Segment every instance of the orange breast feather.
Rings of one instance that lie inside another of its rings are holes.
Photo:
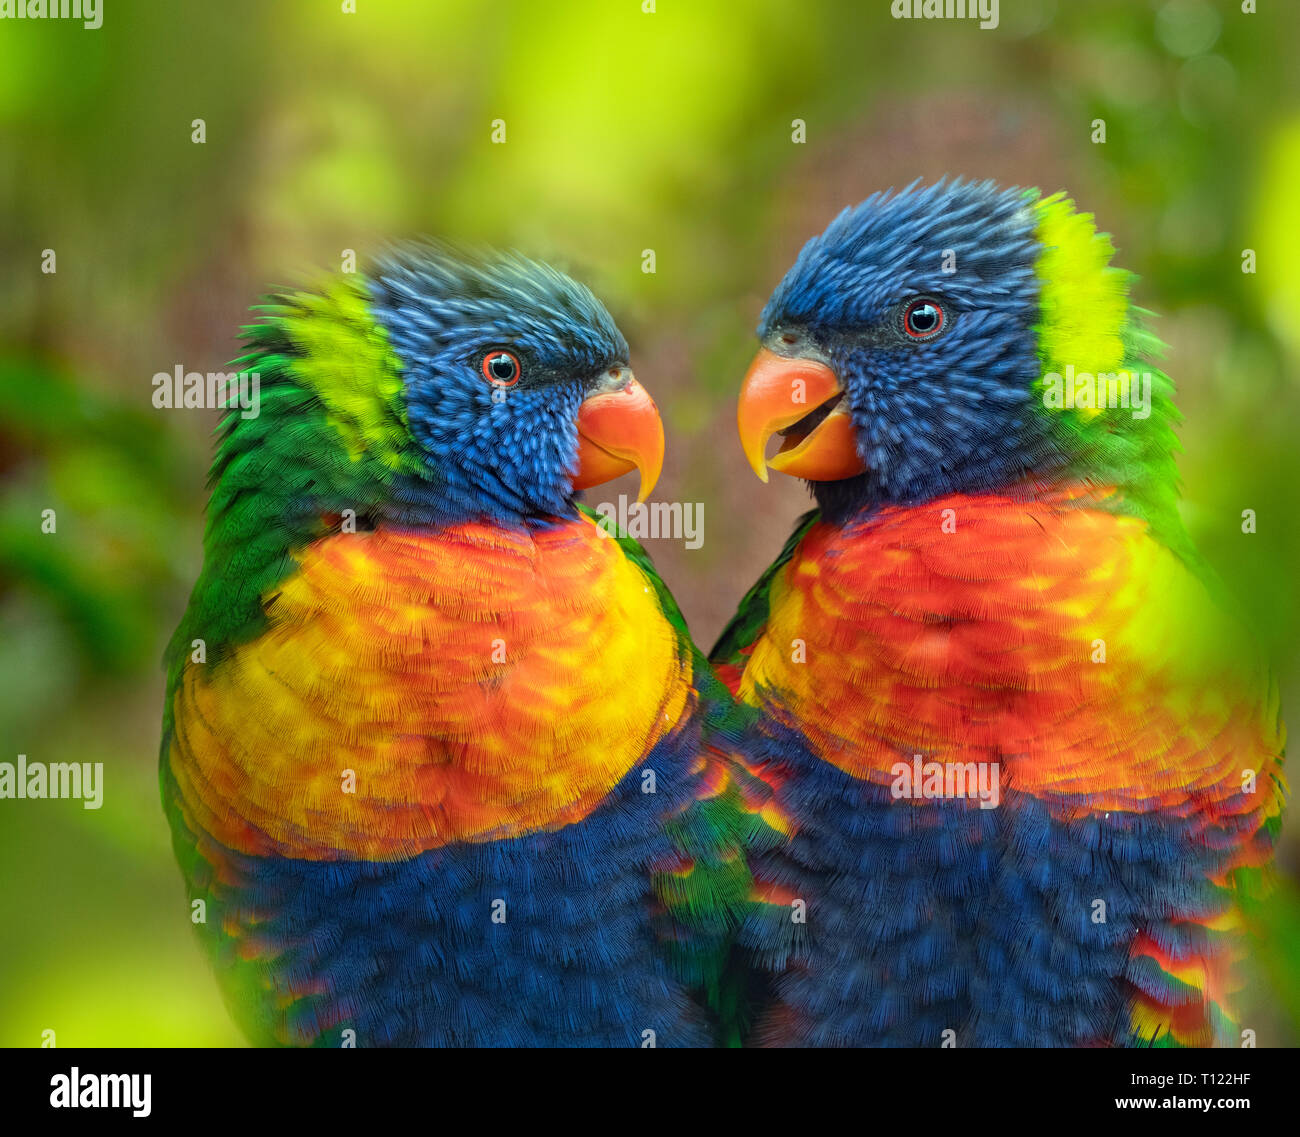
[[[269,627],[212,666],[188,664],[176,696],[171,764],[188,822],[238,851],[315,859],[397,859],[452,842],[493,840],[566,825],[584,818],[680,718],[691,692],[689,666],[647,580],[587,519],[528,535],[471,524],[435,534],[384,529],[330,538],[302,553],[298,570],[266,604]]]

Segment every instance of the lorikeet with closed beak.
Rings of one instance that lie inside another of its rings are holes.
[[[260,375],[260,415],[227,415],[212,476],[204,566],[171,647],[161,758],[162,792],[199,931],[236,1019],[256,1044],[697,1046],[710,1043],[721,1010],[719,949],[750,886],[726,822],[731,785],[717,753],[735,739],[729,696],[691,644],[676,606],[639,546],[608,533],[574,501],[578,491],[639,467],[643,500],[661,471],[664,432],[654,404],[629,370],[627,343],[595,296],[561,272],[517,256],[420,245],[393,250],[364,275],[341,276],[262,305],[239,368]]]
[[[772,981],[754,1039],[774,1045],[1052,1046],[1241,1044],[1231,1014],[1242,938],[1241,891],[1263,887],[1285,792],[1277,687],[1179,520],[1172,384],[1150,360],[1160,346],[1130,298],[1131,275],[1111,265],[1113,245],[1067,197],[955,181],[871,196],[808,243],[767,304],[737,410],[741,440],[753,468],[806,479],[817,502],[726,629],[714,657],[743,700],[762,712],[757,769],[778,791],[766,814],[784,843],[752,861],[759,904],[742,937]]]

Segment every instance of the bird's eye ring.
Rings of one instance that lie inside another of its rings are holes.
[[[481,366],[482,372],[487,381],[495,387],[512,387],[519,382],[522,369],[518,358],[514,353],[501,349],[494,349],[484,356]]]
[[[938,335],[945,326],[947,318],[943,307],[938,301],[925,297],[911,300],[904,308],[901,315],[901,327],[906,336],[913,340],[929,340]]]

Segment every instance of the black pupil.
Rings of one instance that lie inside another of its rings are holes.
[[[919,334],[925,334],[934,330],[939,322],[939,311],[935,306],[929,303],[923,303],[910,310],[908,314],[908,325],[911,330]]]
[[[508,381],[514,378],[515,372],[515,363],[511,357],[503,354],[494,357],[490,362],[489,366],[494,378],[504,381]]]

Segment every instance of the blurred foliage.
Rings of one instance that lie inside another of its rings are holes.
[[[153,410],[150,377],[175,366],[214,371],[235,355],[245,308],[264,289],[398,237],[428,232],[517,246],[575,269],[604,295],[630,335],[636,366],[663,406],[671,439],[665,496],[709,502],[708,539],[699,554],[652,549],[705,643],[779,544],[799,505],[793,485],[760,494],[733,445],[731,404],[762,300],[801,241],[871,190],[945,172],[1070,189],[1112,231],[1171,350],[1167,368],[1181,386],[1187,521],[1203,550],[1248,607],[1283,682],[1284,707],[1297,718],[1300,528],[1293,524],[1300,340],[1300,232],[1293,213],[1300,174],[1300,103],[1292,55],[1300,6],[1269,3],[1250,16],[1233,0],[1002,0],[1000,26],[890,20],[888,0],[659,0],[647,15],[640,0],[358,1],[355,15],[333,0],[168,5],[112,0],[96,32],[65,21],[3,21],[0,37],[0,455],[0,759],[104,761],[106,806],[94,813],[67,802],[0,803],[0,1044],[33,1045],[51,1027],[62,1044],[237,1043],[193,943],[157,797],[155,765],[162,682],[157,660],[199,566],[203,485],[214,415]],[[1300,893],[1288,882],[1256,917],[1264,942],[1246,1012],[1265,1046],[1300,1039]],[[1288,834],[1280,861],[1294,878],[1297,842]],[[1259,533],[1241,534],[1244,508],[1257,510]],[[656,250],[657,274],[641,273],[642,250]],[[489,141],[494,118],[506,122],[506,145]],[[56,250],[57,274],[40,272],[44,249]],[[793,119],[807,122],[807,144],[791,142]],[[1106,144],[1089,141],[1095,118],[1107,122]],[[1240,271],[1245,248],[1256,250],[1258,273]],[[56,510],[57,533],[40,532],[44,509]],[[206,143],[191,142],[193,119],[206,121]]]

